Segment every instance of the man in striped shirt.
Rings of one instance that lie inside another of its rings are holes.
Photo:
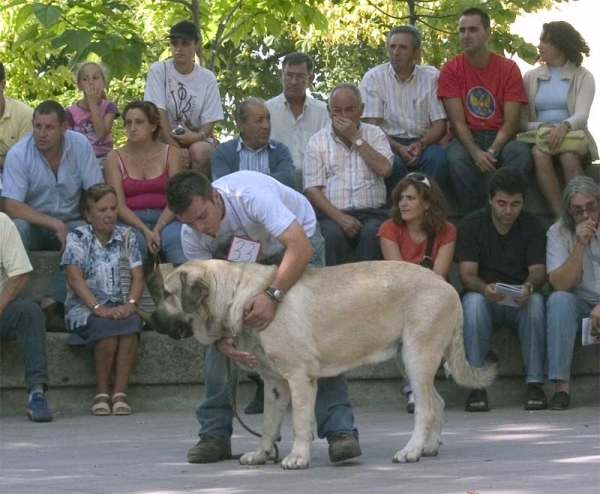
[[[386,182],[389,192],[406,173],[417,169],[433,178],[442,186],[447,170],[446,152],[438,143],[446,133],[446,115],[442,102],[437,96],[437,83],[439,71],[433,67],[419,64],[421,56],[421,32],[412,26],[406,25],[393,28],[388,35],[387,46],[389,62],[377,66],[367,72],[361,83],[361,91],[365,106],[362,120],[367,123],[378,125],[386,134],[395,156],[392,173]]]
[[[356,247],[356,258],[361,261],[381,258],[377,236],[380,225],[389,217],[389,211],[385,209],[386,191],[384,180],[391,172],[393,154],[385,134],[379,127],[361,122],[361,117],[364,107],[359,89],[351,83],[340,83],[334,87],[329,97],[328,110],[333,124],[320,130],[308,142],[304,163],[304,188],[307,197],[316,210],[322,232],[325,239],[326,266],[348,263],[350,247]]]

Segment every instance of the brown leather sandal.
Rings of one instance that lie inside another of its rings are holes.
[[[112,398],[113,407],[112,410],[113,415],[127,415],[131,414],[131,408],[127,401],[127,397],[124,393],[120,392],[114,394]]]
[[[105,393],[99,393],[94,397],[91,410],[93,415],[98,416],[105,416],[111,414],[111,404],[109,395]]]

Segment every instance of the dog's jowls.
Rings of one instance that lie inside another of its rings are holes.
[[[255,353],[260,362],[256,369],[265,380],[265,406],[262,438],[257,449],[241,457],[240,462],[249,465],[265,463],[271,453],[292,395],[302,397],[291,401],[295,435],[291,453],[283,460],[282,467],[288,469],[305,468],[309,465],[316,378],[338,375],[351,368],[392,358],[399,350],[414,394],[416,411],[414,431],[407,445],[393,456],[393,462],[415,462],[422,456],[438,455],[443,418],[444,402],[434,388],[434,378],[442,357],[446,359],[456,382],[469,388],[484,388],[493,382],[497,368],[496,362],[489,360],[483,368],[473,368],[466,360],[463,341],[463,318],[460,300],[454,288],[434,273],[419,266],[403,262],[367,262],[317,269],[308,269],[286,295],[269,327],[260,333],[243,325],[243,308],[246,302],[269,285],[275,274],[276,267],[213,260],[186,262],[166,279],[163,298],[150,322],[157,331],[178,338],[194,335],[202,344],[210,344],[223,337],[233,337],[237,347]]]

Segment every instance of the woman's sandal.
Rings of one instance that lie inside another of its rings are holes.
[[[127,397],[124,393],[120,392],[114,394],[112,398],[113,407],[112,411],[113,415],[127,415],[131,414],[131,408],[127,401]]]
[[[465,411],[470,412],[489,412],[489,405],[487,393],[485,389],[473,389],[469,395],[465,407]]]
[[[548,408],[548,404],[546,396],[542,388],[542,383],[528,383],[527,388],[527,394],[526,403],[524,407],[525,410],[544,410]]]
[[[91,410],[93,415],[102,416],[111,415],[110,398],[108,394],[104,393],[99,393],[94,397]]]

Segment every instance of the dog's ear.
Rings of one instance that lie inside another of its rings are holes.
[[[188,275],[188,273],[183,269],[180,274],[181,290],[181,302],[182,310],[187,314],[197,311],[200,303],[208,294],[208,286],[205,281],[199,276]]]

